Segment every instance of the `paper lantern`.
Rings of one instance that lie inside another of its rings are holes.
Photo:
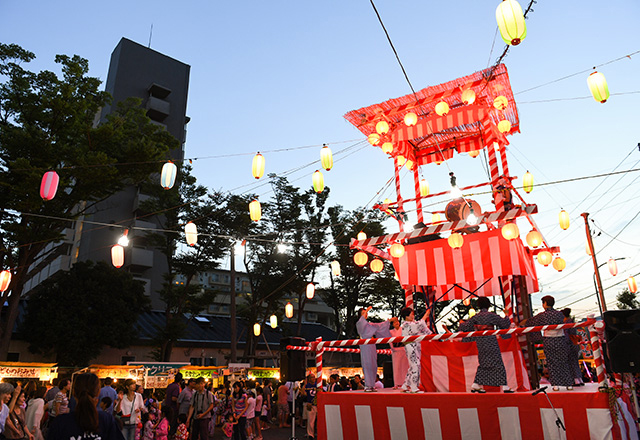
[[[505,96],[501,95],[499,96],[498,96],[494,99],[493,104],[494,108],[498,109],[499,110],[503,110],[507,108],[508,104],[508,100]]]
[[[111,253],[112,263],[116,268],[120,268],[124,263],[124,247],[118,244],[115,244],[111,249]]]
[[[618,272],[617,263],[615,259],[611,258],[608,261],[608,269],[612,276],[616,276]]]
[[[336,277],[341,275],[341,270],[339,262],[336,260],[335,260],[331,262],[331,268],[333,276],[337,276]]]
[[[396,243],[392,244],[389,250],[389,252],[393,258],[401,258],[405,253],[405,249],[403,245],[399,243]]]
[[[511,122],[508,120],[501,120],[498,124],[498,130],[502,133],[508,133],[511,129]]]
[[[480,153],[480,151],[478,150],[473,150],[468,153],[470,157],[474,158],[477,157]]]
[[[532,229],[526,236],[526,241],[529,246],[533,248],[537,248],[541,245],[543,240],[542,235],[538,230]]]
[[[428,180],[427,182],[425,179],[421,179],[419,183],[419,191],[421,196],[424,197],[428,196],[430,192]]]
[[[508,240],[512,240],[518,238],[519,236],[519,229],[516,223],[507,223],[501,228],[501,232],[503,237]]]
[[[261,218],[261,206],[259,201],[257,200],[253,200],[249,205],[250,216],[251,220],[256,222],[260,220]]]
[[[312,283],[308,283],[306,287],[306,296],[308,299],[312,299],[314,297],[315,293],[315,285]]]
[[[558,272],[562,272],[566,267],[566,263],[564,259],[560,257],[556,257],[553,261],[552,265]]]
[[[449,114],[448,113],[450,109],[448,104],[444,101],[440,101],[440,102],[436,104],[435,109],[436,114],[440,116],[445,116],[443,115]]]
[[[404,115],[404,122],[406,126],[412,126],[416,125],[417,121],[417,116],[415,113],[411,112],[408,113]]]
[[[605,103],[610,96],[607,83],[605,76],[601,73],[596,71],[591,74],[587,79],[588,85],[592,95],[596,101],[601,103]]]
[[[587,255],[592,256],[591,247],[590,249],[589,242],[587,242],[586,245],[586,251]]]
[[[537,258],[538,262],[544,266],[548,266],[551,262],[553,257],[551,253],[551,252],[544,250],[546,251],[542,251],[537,254]]]
[[[381,147],[383,152],[387,154],[391,154],[393,150],[393,143],[389,142],[384,142]]]
[[[528,171],[527,170],[523,177],[523,189],[526,193],[530,193],[532,191],[534,182],[533,175]]]
[[[184,230],[185,230],[186,239],[187,243],[191,246],[194,246],[197,242],[198,232],[197,234],[197,229],[196,225],[192,222],[188,222],[185,226]]]
[[[270,316],[270,326],[275,329],[277,326],[277,316],[274,314]]]
[[[402,155],[398,155],[396,158],[398,168],[404,165],[406,161],[406,158]]]
[[[323,175],[322,174],[319,170],[316,170],[313,175],[312,177],[313,187],[316,192],[319,193],[323,192],[324,188],[325,188]]]
[[[441,221],[441,217],[439,213],[433,213],[432,216],[432,223],[437,223]]]
[[[410,170],[412,170],[414,165],[414,162],[411,160],[407,160],[405,164],[405,167]]]
[[[367,236],[365,232],[362,231],[357,234],[357,240],[359,241],[366,240],[367,238]]]
[[[514,0],[505,0],[500,3],[496,10],[496,18],[502,39],[506,44],[514,46],[520,44],[523,39],[525,38],[527,33],[524,15],[520,4]]]
[[[368,256],[365,252],[359,251],[354,256],[354,260],[355,264],[361,267],[365,265],[366,264],[368,260]]]
[[[569,214],[563,209],[562,209],[559,214],[559,221],[560,227],[564,230],[568,229],[570,225],[570,221]]]
[[[161,185],[165,190],[169,190],[174,186],[176,178],[177,172],[177,166],[173,162],[169,161],[163,165],[161,173]]]
[[[376,132],[381,135],[386,135],[389,131],[389,123],[383,120],[377,123],[375,129],[376,127]]]
[[[375,146],[379,144],[381,140],[380,135],[376,133],[371,133],[368,137],[367,139],[369,143],[373,146]]]
[[[461,248],[464,242],[464,240],[463,236],[459,233],[453,233],[447,239],[448,243],[451,248],[456,249]]]
[[[12,275],[10,271],[8,270],[3,270],[0,274],[0,292],[5,292],[8,288],[10,284]]]
[[[629,291],[632,293],[636,293],[637,291],[637,284],[635,278],[632,276],[630,276],[627,280]]]
[[[255,323],[253,327],[253,331],[255,336],[259,336],[261,332],[261,327],[259,323]]]
[[[384,263],[380,259],[376,258],[371,261],[370,266],[371,271],[375,273],[378,273],[382,271],[384,267]]]
[[[476,96],[475,92],[471,89],[467,89],[462,92],[461,98],[464,104],[469,105],[474,103],[476,98]]]
[[[469,318],[471,318],[476,315],[476,313],[475,309],[470,309],[468,313]]]
[[[252,174],[254,178],[259,179],[263,176],[265,167],[265,159],[263,155],[262,155],[258,152],[254,157],[252,163]]]
[[[41,181],[40,194],[41,198],[47,201],[51,200],[55,197],[57,190],[59,182],[59,178],[58,174],[54,171],[47,171],[43,176]]]
[[[294,313],[293,306],[290,302],[286,302],[288,303],[285,306],[285,316],[290,319],[291,318],[292,318]]]
[[[325,144],[321,150],[320,154],[322,167],[327,171],[329,171],[333,166],[333,162],[332,153],[331,149],[327,146]]]
[[[469,306],[470,304],[470,298],[468,297],[463,300],[463,305],[465,306]]]

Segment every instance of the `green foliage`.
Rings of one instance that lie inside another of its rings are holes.
[[[624,288],[616,297],[617,301],[617,305],[619,309],[636,309],[640,308],[640,302],[638,301],[637,294],[630,292],[628,288]]]
[[[148,308],[148,300],[144,293],[144,287],[142,283],[133,279],[131,274],[117,269],[106,263],[78,262],[67,272],[59,272],[36,288],[30,297],[25,317],[20,329],[29,345],[30,351],[46,355],[55,355],[58,363],[65,366],[87,366],[90,360],[97,357],[104,345],[119,348],[128,347],[136,338],[135,324],[140,313]]]

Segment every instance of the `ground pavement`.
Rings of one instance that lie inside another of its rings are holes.
[[[276,426],[271,425],[268,430],[263,431],[263,440],[289,440],[291,437],[291,428],[278,428],[276,424]],[[308,437],[306,437],[306,429],[300,427],[296,427],[296,438],[300,440],[308,440]],[[220,428],[216,428],[214,435],[210,440],[222,440],[226,439]]]

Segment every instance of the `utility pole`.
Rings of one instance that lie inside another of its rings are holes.
[[[237,336],[236,313],[236,309],[235,270],[235,242],[230,247],[230,317],[231,321],[230,326],[230,359],[229,363],[237,363],[237,353],[236,344]]]
[[[602,316],[603,312],[607,310],[604,295],[599,269],[596,256],[596,253],[594,249],[591,233],[588,222],[589,213],[582,213],[581,215],[584,219],[586,231],[587,241],[591,255],[592,260],[594,267],[594,272],[596,280],[598,303],[600,311],[600,315]]]

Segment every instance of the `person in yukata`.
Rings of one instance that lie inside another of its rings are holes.
[[[399,389],[404,382],[409,366],[405,348],[403,343],[391,343],[393,370],[394,388]],[[390,333],[392,337],[402,336],[402,331],[399,320],[392,321],[393,328],[390,329]]]
[[[360,346],[361,363],[364,375],[365,385],[364,392],[376,392],[375,386],[377,371],[377,358],[376,345],[372,344]],[[365,309],[361,309],[359,313],[360,317],[356,324],[356,328],[361,339],[392,337],[389,330],[391,319],[380,323],[372,323],[367,321],[368,313],[372,308],[371,306]]]
[[[405,348],[409,366],[404,382],[401,388],[404,392],[416,393],[421,392],[418,387],[420,380],[420,369],[421,347],[420,342],[406,343]],[[426,312],[420,321],[415,319],[414,309],[407,307],[401,310],[400,316],[404,321],[401,327],[403,336],[426,335],[433,333],[427,326],[426,322],[427,314]]]
[[[543,351],[547,360],[547,364],[549,371],[549,381],[553,387],[554,391],[558,391],[560,386],[565,386],[569,390],[573,390],[574,380],[571,367],[568,361],[570,348],[564,330],[547,330],[542,332]],[[555,299],[551,296],[547,295],[542,298],[542,303],[544,311],[530,318],[526,322],[526,326],[537,326],[563,324],[564,318],[564,314],[560,311],[554,309]]]
[[[485,393],[483,385],[496,387],[502,386],[504,393],[514,393],[507,384],[506,370],[503,361],[499,345],[496,336],[484,336],[480,337],[475,337],[463,338],[464,342],[475,341],[478,352],[478,366],[475,377],[474,382],[471,387],[471,393]],[[510,322],[508,318],[503,318],[496,314],[488,311],[491,304],[488,298],[484,297],[480,297],[477,301],[477,308],[481,310],[467,321],[462,321],[459,327],[459,331],[464,332],[487,330],[504,329],[509,328]]]
[[[580,350],[580,344],[581,338],[576,328],[566,329],[565,332],[566,341],[569,348],[569,357],[568,361],[572,371],[574,379],[574,385],[579,386],[585,386],[582,377],[582,371],[579,364]],[[561,311],[565,317],[564,319],[564,323],[574,323],[575,321],[571,316],[571,308],[566,308]]]

